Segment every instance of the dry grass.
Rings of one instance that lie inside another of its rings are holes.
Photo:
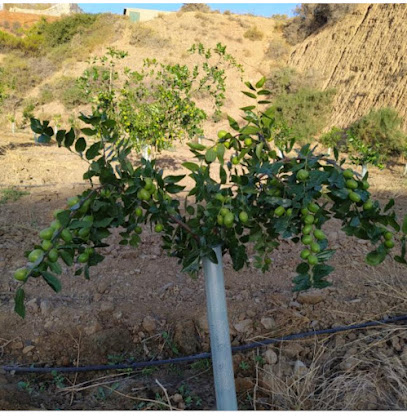
[[[252,41],[259,41],[263,39],[264,37],[264,33],[255,26],[253,26],[249,29],[243,34],[244,38],[248,39]]]

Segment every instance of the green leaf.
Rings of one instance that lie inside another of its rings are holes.
[[[241,130],[241,134],[246,135],[250,135],[257,134],[259,132],[260,128],[257,128],[259,127],[248,125],[250,126],[246,126]]]
[[[45,134],[41,134],[37,139],[37,143],[43,143],[41,144],[48,143],[51,141],[51,137]]]
[[[166,186],[165,189],[168,193],[172,193],[173,194],[178,193],[184,190],[185,188],[185,186],[182,186],[174,184],[170,184]]]
[[[98,143],[94,143],[86,152],[86,154],[85,154],[87,159],[90,160],[94,159],[99,153],[101,142],[96,142]]]
[[[384,212],[386,212],[392,208],[394,206],[395,202],[393,198],[389,200],[389,201],[386,205],[384,209]]]
[[[89,128],[85,128],[81,130],[83,134],[85,134],[87,136],[92,136],[96,135],[97,131],[96,129],[94,130]]]
[[[403,220],[402,229],[403,234],[406,234],[407,236],[407,215],[405,215]]]
[[[264,76],[255,84],[257,85],[255,85],[257,89],[258,89],[263,87],[266,81],[266,77]]]
[[[213,148],[209,148],[206,152],[205,155],[205,159],[207,163],[211,163],[215,161],[217,157],[217,153]]]
[[[175,176],[171,175],[164,178],[164,183],[167,184],[173,184],[178,182],[185,178],[185,175],[181,175]]]
[[[191,149],[199,151],[202,151],[206,149],[206,147],[202,144],[191,142],[186,144],[191,148]]]
[[[78,153],[82,153],[86,148],[86,142],[84,138],[82,137],[78,139],[75,144],[75,149]]]
[[[322,264],[318,264],[313,267],[313,277],[314,281],[319,281],[323,278],[327,276],[333,271],[334,271],[334,267],[327,265]]]
[[[199,166],[195,163],[190,162],[186,162],[181,164],[182,166],[193,172],[195,172],[199,170]]]
[[[41,274],[44,279],[47,283],[54,291],[58,293],[62,288],[60,281],[52,274],[48,272],[44,271]]]
[[[256,99],[257,97],[257,95],[253,93],[245,91],[242,91],[242,93],[251,98]]]
[[[247,106],[240,108],[240,110],[245,111],[250,111],[255,109],[257,107],[254,105],[250,105],[252,106]]]
[[[309,267],[308,263],[302,263],[298,265],[295,271],[301,275],[305,275],[304,274],[308,273],[310,266]]]
[[[31,129],[32,131],[37,134],[41,134],[43,132],[43,128],[41,123],[38,119],[32,118],[30,119],[31,123],[30,122]]]
[[[61,145],[63,140],[64,140],[66,132],[65,130],[58,130],[56,137],[57,142],[60,147]]]
[[[63,227],[65,227],[69,224],[70,220],[70,212],[69,210],[65,210],[65,211],[58,213],[57,218],[59,222],[60,222]]]
[[[239,131],[239,126],[236,120],[229,116],[228,115],[229,126],[230,124],[231,128],[235,130],[235,131]]]
[[[374,266],[378,265],[383,262],[386,256],[386,251],[381,250],[377,249],[367,254],[366,259],[367,264]]]
[[[223,160],[225,152],[225,146],[221,143],[217,145],[217,156],[220,162],[223,163],[224,160]]]
[[[220,173],[219,171],[220,176],[221,184],[226,184],[227,178],[227,174],[224,168],[222,167],[224,166],[220,166]]]
[[[16,292],[14,300],[15,302],[14,310],[20,317],[24,318],[25,316],[25,304],[24,306],[25,293],[23,289],[19,287]]]
[[[73,128],[71,128],[71,130],[65,134],[64,146],[67,148],[70,148],[72,145],[74,141],[75,137],[75,133]]]
[[[97,228],[104,228],[110,225],[114,218],[109,217],[111,218],[106,218],[96,221],[94,221],[93,226],[95,226]]]
[[[248,81],[244,82],[244,84],[250,89],[254,91],[256,91],[256,88]]]
[[[271,91],[267,90],[261,90],[256,93],[259,95],[270,95],[271,93]]]
[[[59,252],[62,259],[65,263],[66,265],[71,266],[73,265],[73,258],[70,253],[64,250],[60,250]]]

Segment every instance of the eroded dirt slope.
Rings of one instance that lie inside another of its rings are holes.
[[[308,38],[296,47],[289,58],[289,65],[300,71],[317,72],[320,77],[323,88],[337,88],[332,119],[332,125],[345,126],[365,114],[372,108],[388,106],[394,107],[405,120],[403,127],[407,127],[407,44],[405,40],[407,36],[407,4],[364,4],[340,22],[324,29]]]

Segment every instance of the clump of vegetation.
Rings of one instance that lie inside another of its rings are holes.
[[[274,20],[274,30],[278,32],[282,32],[288,20],[288,16],[285,14],[275,14],[270,17]]]
[[[261,40],[264,38],[264,33],[255,26],[253,26],[249,29],[243,34],[244,38],[248,39],[252,41],[256,41]]]
[[[356,4],[312,4],[304,3],[297,7],[295,11],[296,16],[284,26],[283,31],[285,38],[290,44],[294,45],[302,41],[315,32],[327,24],[337,22],[353,10],[356,6]]]
[[[162,37],[152,28],[142,23],[135,23],[131,31],[131,35],[129,41],[130,45],[141,47],[161,48],[166,46],[170,43],[169,39],[166,39]]]
[[[25,195],[29,195],[29,192],[23,191],[18,190],[14,188],[10,188],[8,189],[4,189],[0,191],[0,204],[4,204],[10,202],[14,202],[18,200],[23,196]]]
[[[180,12],[201,12],[206,13],[211,12],[211,9],[209,5],[202,3],[186,3],[180,8]]]
[[[285,41],[284,41],[280,39],[274,39],[269,42],[269,45],[265,54],[265,57],[268,59],[275,60],[279,60],[283,58],[289,54],[290,48]]]

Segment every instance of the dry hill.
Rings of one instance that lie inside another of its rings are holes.
[[[338,91],[334,101],[332,125],[344,126],[367,113],[372,107],[377,108],[388,106],[395,108],[405,120],[404,127],[407,128],[407,42],[407,4],[368,4],[362,5],[337,24],[327,27],[312,35],[296,47],[289,58],[289,65],[303,72],[318,72],[323,88],[334,88]]]

